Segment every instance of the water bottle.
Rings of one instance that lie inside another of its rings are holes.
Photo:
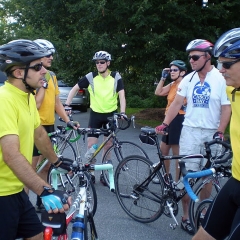
[[[84,229],[85,225],[84,227],[84,216],[80,214],[79,214],[77,215],[76,216],[74,224],[73,222],[72,231],[71,240],[79,240],[83,239]]]
[[[87,161],[91,159],[95,151],[97,150],[98,146],[97,144],[94,144],[90,147],[92,148],[89,148],[85,155],[85,157]]]

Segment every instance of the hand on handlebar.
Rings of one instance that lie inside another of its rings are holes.
[[[75,121],[69,121],[68,123],[67,121],[67,126],[76,130],[76,128],[77,130],[80,126],[79,122]]]
[[[168,129],[169,125],[164,123],[162,123],[162,124],[156,127],[155,130],[157,134],[166,135],[168,135]]]
[[[219,131],[218,131],[214,133],[213,138],[214,139],[219,139],[223,141],[224,140],[224,136],[223,132]]]
[[[55,168],[61,172],[66,173],[70,172],[72,170],[71,167],[72,163],[70,160],[69,162],[69,158],[66,162],[65,159],[61,156],[60,155],[56,163],[52,164],[54,167]]]

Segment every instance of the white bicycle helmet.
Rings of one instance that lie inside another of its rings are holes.
[[[195,39],[190,42],[186,48],[186,52],[195,51],[209,52],[211,55],[212,51],[214,45],[210,42],[206,40],[202,39]]]
[[[51,42],[47,40],[43,39],[37,39],[33,41],[39,45],[39,46],[48,50],[51,51],[52,54],[54,54],[56,50],[55,49],[55,48]]]
[[[113,60],[111,58],[111,54],[107,53],[109,52],[103,51],[99,51],[95,53],[92,60],[94,61],[99,60],[104,60],[109,61]]]

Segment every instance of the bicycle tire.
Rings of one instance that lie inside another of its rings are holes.
[[[202,201],[199,205],[196,210],[195,216],[194,218],[196,231],[198,230],[201,225],[207,210],[213,201],[214,200],[208,199],[206,199]]]
[[[58,189],[66,192],[71,195],[73,203],[78,194],[80,189],[79,186],[79,179],[78,174],[73,172],[69,177],[72,182],[73,186],[75,187],[75,191],[72,191],[72,187],[67,177],[68,174],[58,174]],[[94,185],[90,179],[90,177],[89,173],[85,172],[84,173],[85,177],[87,177],[88,181],[87,197],[89,202],[90,202],[90,211],[93,215],[94,216],[96,212],[97,208],[97,195],[96,190]],[[52,184],[52,180],[51,175],[53,167],[54,166],[51,166],[48,173],[48,182],[51,186]],[[64,160],[67,161],[71,161],[72,163],[72,160],[66,159]]]
[[[102,159],[102,164],[106,163],[110,160],[113,165],[113,169],[116,169],[118,164],[121,160],[125,158],[129,155],[138,155],[146,157],[148,159],[149,159],[147,153],[138,145],[132,142],[126,141],[120,141],[113,145],[107,150]],[[102,171],[102,172],[105,182],[109,188],[110,183],[109,182],[109,178],[108,171],[106,170],[104,171]]]
[[[85,210],[84,213],[84,235],[83,239],[86,240],[97,240],[98,238],[95,225],[93,217],[94,216],[90,213],[89,215],[88,210]]]
[[[192,226],[195,231],[197,230],[197,227],[195,225],[195,214],[198,207],[201,203],[203,201],[206,199],[208,199],[213,200],[222,187],[226,182],[229,178],[228,176],[221,176],[221,174],[216,175],[218,176],[211,176],[204,179],[196,183],[196,185],[194,187],[194,193],[198,196],[199,200],[198,202],[194,202],[193,200],[190,200],[189,209],[189,219]],[[201,190],[205,189],[205,191],[203,191]],[[211,186],[212,184],[212,188]],[[204,193],[204,197],[203,195]]]
[[[152,176],[152,180],[156,175],[160,180],[160,184],[154,184],[151,179],[147,183],[147,184],[138,191],[136,191],[136,187],[144,181],[151,173],[153,169],[153,163],[148,159],[144,157],[140,156],[132,155],[125,158],[119,163],[115,172],[115,187],[116,195],[120,205],[123,209],[130,217],[139,222],[146,223],[152,222],[159,218],[162,214],[164,210],[163,199],[164,183],[160,172],[158,172]]]
[[[54,151],[55,151],[57,155],[62,155],[63,157],[67,157],[67,158],[76,160],[77,155],[75,150],[71,143],[63,137],[59,135],[57,136],[55,136],[51,137],[51,140],[54,146]],[[55,144],[57,145],[54,145]]]

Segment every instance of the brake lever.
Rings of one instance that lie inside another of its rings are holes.
[[[131,121],[134,129],[135,127],[135,116],[132,115],[131,117]]]

